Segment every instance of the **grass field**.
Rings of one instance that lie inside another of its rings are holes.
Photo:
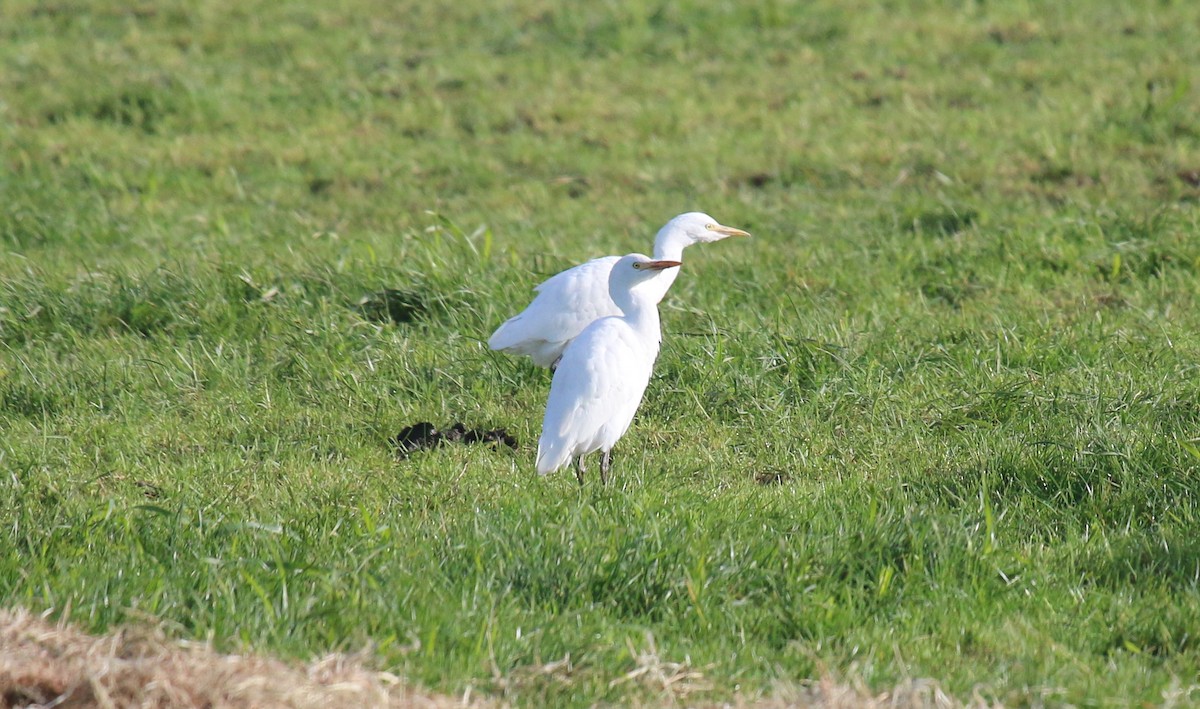
[[[674,690],[703,701],[770,693],[774,682],[832,675],[883,689],[912,676],[934,678],[950,693],[1014,705],[1200,703],[1200,10],[1195,2],[601,2],[565,9],[549,1],[439,3],[9,1],[0,10],[0,604],[64,614],[95,632],[123,623],[157,623],[170,635],[300,660],[371,645],[377,665],[444,693],[478,692],[523,705],[655,701]],[[756,237],[693,248],[662,312],[666,341],[635,425],[615,451],[615,485],[579,487],[570,473],[539,480],[532,467],[549,375],[484,347],[489,332],[527,303],[538,280],[592,256],[649,250],[654,231],[673,214],[698,208]],[[519,448],[452,445],[398,459],[389,438],[416,421],[508,429]],[[651,658],[685,677],[670,691],[639,670]]]

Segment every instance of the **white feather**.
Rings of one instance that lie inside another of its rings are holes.
[[[537,295],[527,308],[501,325],[491,336],[488,343],[491,349],[530,357],[537,366],[549,367],[562,356],[567,345],[595,320],[621,314],[609,293],[609,275],[620,257],[610,256],[594,259],[557,274],[536,287]],[[666,224],[656,235],[654,250],[654,260],[682,260],[683,249],[692,244],[719,240],[729,236],[728,230],[706,214],[695,212],[679,215]],[[655,305],[661,301],[678,275],[678,269],[668,269],[659,276],[641,285]]]
[[[543,475],[569,464],[573,459],[599,450],[607,453],[628,430],[648,384],[658,352],[661,334],[654,288],[643,288],[677,270],[674,266],[663,270],[638,270],[651,261],[647,256],[632,254],[618,260],[610,270],[610,296],[621,314],[602,318],[591,323],[566,346],[553,378],[539,442],[536,468]]]

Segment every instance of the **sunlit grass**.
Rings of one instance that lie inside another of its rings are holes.
[[[65,613],[94,629],[154,618],[174,635],[301,658],[371,645],[379,665],[445,691],[482,690],[525,704],[626,702],[663,689],[623,678],[647,649],[703,675],[715,699],[831,672],[881,687],[914,675],[1009,704],[1154,702],[1188,689],[1200,671],[1200,377],[1198,220],[1200,15],[1192,3],[960,5],[934,3],[596,4],[567,11],[552,3],[387,4],[362,1],[330,7],[300,3],[11,4],[0,22],[0,513],[0,600]],[[755,233],[753,240],[694,247],[662,311],[666,339],[645,403],[615,455],[615,483],[606,489],[532,472],[548,374],[484,347],[491,329],[525,304],[539,279],[591,256],[647,250],[660,223],[693,208]],[[451,445],[397,459],[388,438],[416,421],[508,429],[519,449]]]

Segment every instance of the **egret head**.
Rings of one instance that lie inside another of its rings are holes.
[[[681,262],[674,260],[655,260],[641,254],[630,254],[621,258],[613,268],[610,277],[610,288],[631,289],[639,284],[655,277],[667,269],[679,267]]]
[[[659,239],[663,238],[668,233],[672,233],[675,238],[683,238],[686,244],[713,242],[733,236],[749,237],[749,233],[740,229],[722,225],[709,215],[699,212],[690,212],[676,216],[667,223],[659,233]]]

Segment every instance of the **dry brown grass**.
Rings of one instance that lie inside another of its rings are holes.
[[[414,707],[435,709],[456,706],[488,707],[504,704],[474,697],[455,698],[418,691],[394,675],[365,668],[360,658],[332,654],[304,667],[254,655],[219,654],[206,645],[171,641],[155,630],[124,627],[104,636],[89,635],[67,624],[55,624],[21,609],[0,611],[0,709],[34,706],[80,709],[84,707],[165,709],[169,708],[248,709],[339,707]],[[913,680],[881,693],[830,679],[778,686],[769,697],[743,697],[727,703],[695,702],[691,694],[701,695],[710,687],[699,671],[660,660],[652,649],[639,654],[636,668],[613,683],[637,682],[658,698],[641,706],[693,706],[738,709],[782,709],[789,706],[811,709],[944,709],[986,706],[980,698],[965,705],[944,693],[933,681]]]
[[[968,708],[973,709],[996,706],[977,696],[965,703],[945,693],[935,681],[920,679],[908,680],[887,691],[874,693],[859,684],[847,684],[827,677],[816,681],[776,686],[769,697],[746,699],[719,705],[723,709],[787,709],[795,707],[807,709],[951,709]]]
[[[440,708],[463,705],[460,700],[416,691],[395,676],[366,669],[358,659],[344,655],[330,655],[303,667],[257,656],[219,654],[206,645],[170,642],[158,632],[124,628],[102,636],[88,635],[69,625],[53,624],[21,609],[0,611],[0,709],[45,705],[63,708],[108,707],[231,709],[235,708],[400,707]]]

